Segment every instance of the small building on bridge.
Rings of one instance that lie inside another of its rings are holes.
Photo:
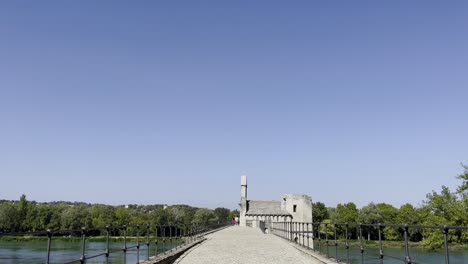
[[[240,226],[260,227],[263,223],[268,226],[273,222],[283,222],[287,221],[304,222],[312,222],[312,200],[310,196],[299,194],[301,195],[293,194],[283,194],[280,201],[265,201],[247,200],[247,176],[241,176],[241,195],[239,223]]]

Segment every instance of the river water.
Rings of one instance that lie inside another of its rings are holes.
[[[30,241],[24,242],[4,241],[0,241],[0,264],[20,264],[45,263],[47,256],[47,241]],[[53,241],[51,254],[50,263],[62,263],[80,259],[81,253],[81,245],[79,241]],[[445,257],[443,251],[427,251],[414,248],[410,248],[410,255],[413,263],[436,264],[445,263]],[[114,242],[110,244],[111,251],[117,250],[119,252],[111,253],[110,258],[110,263],[117,264],[125,263],[132,264],[137,263],[137,254],[136,249],[128,250],[126,256],[122,253],[123,242]],[[383,263],[388,264],[399,264],[404,263],[405,252],[403,248],[384,248],[384,256]],[[380,264],[379,253],[377,248],[366,248],[364,252],[364,264]],[[88,242],[86,246],[86,255],[89,256],[105,252],[106,242]],[[468,264],[468,252],[462,251],[450,251],[450,264]],[[354,264],[361,264],[361,255],[358,248],[349,248],[349,263]],[[338,247],[338,258],[345,263],[348,258],[347,252],[344,248]],[[148,253],[146,244],[142,244],[140,248],[139,260],[145,259]],[[87,263],[105,263],[105,256],[87,260]],[[158,252],[162,252],[165,249],[169,249],[176,245],[167,243],[164,245],[158,245]],[[329,246],[328,251],[328,255],[335,257],[335,246]],[[150,256],[155,255],[156,248],[153,242],[150,246]],[[321,249],[321,253],[326,255],[327,251],[326,246],[322,244]],[[133,243],[127,243],[127,248],[136,244]]]
[[[19,242],[11,241],[0,241],[0,264],[19,264],[46,263],[47,255],[47,241],[23,241]],[[79,260],[81,256],[81,242],[77,241],[53,241],[50,257],[50,263],[61,263]],[[148,253],[146,244],[141,244],[138,258],[136,248],[129,249],[125,255],[122,249],[124,246],[123,242],[114,242],[110,244],[110,251],[119,251],[110,254],[109,263],[118,264],[124,263],[131,264],[137,263],[137,259],[142,260],[147,259]],[[86,255],[89,256],[100,254],[105,252],[106,242],[87,242],[86,247]],[[86,263],[106,263],[105,256],[99,257],[87,260]],[[173,248],[176,245],[167,243],[163,245],[158,245],[158,254],[165,249]],[[150,256],[154,256],[156,252],[156,247],[154,243],[150,245]],[[127,247],[135,246],[135,243],[127,243]],[[73,263],[80,263],[78,261]]]
[[[406,255],[404,248],[384,248],[383,251],[384,257],[382,262],[380,262],[379,248],[365,248],[363,256],[363,262],[359,248],[349,248],[349,256],[345,247],[338,247],[338,259],[343,262],[347,262],[348,258],[350,264],[378,264],[382,263],[389,264],[398,264],[405,263],[404,260]],[[437,264],[441,264],[445,263],[445,256],[444,251],[431,251],[415,248],[410,248],[409,253],[412,263]],[[450,264],[468,264],[468,252],[462,251],[449,251]],[[329,256],[335,257],[336,251],[334,246],[329,246],[328,251]],[[321,252],[323,255],[327,255],[327,250],[325,245],[321,245]]]

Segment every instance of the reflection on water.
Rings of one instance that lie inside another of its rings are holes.
[[[45,263],[47,258],[47,241],[0,241],[0,263],[5,264],[20,264]],[[137,248],[128,249],[126,254],[123,253],[124,242],[114,242],[110,244],[110,253],[109,263],[136,263],[137,259],[142,260],[146,259],[148,255],[152,256],[156,255],[156,246],[154,243],[150,244],[149,253],[146,243],[141,243],[139,253],[137,255]],[[81,256],[81,241],[53,241],[50,257],[50,263],[61,263],[75,261],[79,260]],[[105,252],[106,246],[106,242],[87,242],[86,247],[86,256],[91,256],[100,254]],[[173,244],[167,243],[163,245],[158,245],[157,249],[158,253],[162,252],[176,246]],[[106,263],[105,255],[85,261],[87,263]],[[127,243],[127,247],[131,247],[136,245],[136,243]]]

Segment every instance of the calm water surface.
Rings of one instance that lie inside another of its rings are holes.
[[[391,264],[398,264],[405,263],[404,260],[406,254],[404,248],[383,248],[384,257],[383,262],[380,262],[379,249],[374,247],[370,248],[365,248],[364,253],[364,260],[362,263],[360,250],[359,248],[354,247],[349,249],[349,263],[354,264],[358,264],[363,263],[368,264],[380,263]],[[445,264],[445,255],[443,251],[430,251],[414,248],[410,248],[410,256],[413,263],[436,264]],[[462,251],[449,251],[450,264],[468,264],[468,252]],[[338,259],[344,262],[346,262],[348,258],[348,253],[344,247],[338,247]],[[333,257],[335,257],[336,253],[335,247],[330,245],[328,249],[328,254]],[[322,244],[321,247],[321,254],[327,255],[326,245]]]
[[[47,241],[23,241],[19,242],[13,241],[0,241],[0,264],[20,264],[45,263],[47,256]],[[52,245],[52,249],[50,257],[50,263],[61,263],[79,260],[81,255],[81,242],[77,241],[53,241]],[[110,244],[111,252],[115,250],[119,252],[110,253],[110,263],[125,263],[132,264],[137,262],[137,253],[136,248],[128,249],[126,256],[121,250],[124,246],[123,242],[114,242]],[[87,242],[86,251],[86,256],[96,255],[105,252],[106,242]],[[146,259],[148,252],[146,244],[141,244],[139,256],[139,260]],[[85,263],[106,263],[105,256],[90,259]],[[167,244],[163,245],[158,245],[158,252],[162,252],[164,248],[169,249],[175,246],[175,244]],[[150,256],[154,256],[156,249],[154,242],[150,246]],[[127,247],[134,246],[136,243],[127,243]],[[73,263],[80,263],[78,261]]]
[[[45,263],[47,255],[47,241],[30,241],[26,242],[4,241],[0,241],[0,263],[9,264],[18,264]],[[51,263],[62,263],[80,259],[81,254],[81,243],[78,241],[53,241],[52,246],[51,259]],[[414,248],[410,248],[410,255],[413,263],[436,264],[441,264],[445,263],[445,257],[442,251],[432,252]],[[119,250],[121,251],[110,254],[110,263],[125,263],[132,264],[137,262],[137,254],[136,249],[128,250],[125,258],[121,250],[123,247],[123,242],[115,242],[111,243],[111,251]],[[403,248],[384,248],[384,256],[383,263],[390,264],[399,264],[404,263],[404,259],[405,253]],[[87,242],[86,256],[94,255],[105,252],[106,242]],[[460,251],[450,251],[450,264],[468,264],[468,252]],[[364,263],[369,264],[380,263],[378,248],[366,248],[364,252]],[[349,263],[353,264],[357,264],[361,263],[361,255],[358,248],[350,248],[349,253]],[[347,260],[347,252],[344,248],[338,247],[338,258],[344,262]],[[139,260],[145,259],[148,253],[146,244],[142,244],[140,248]],[[105,263],[105,257],[98,257],[100,258],[89,259],[86,263]],[[335,257],[335,246],[329,246],[328,251],[328,255]],[[154,243],[150,245],[150,256],[156,255]],[[327,251],[325,244],[321,245],[321,253],[326,255]],[[172,244],[165,244],[164,248],[168,249],[175,246]],[[163,252],[163,245],[158,245],[158,252]],[[133,243],[127,243],[127,248],[136,244]]]

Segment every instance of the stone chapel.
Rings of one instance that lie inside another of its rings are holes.
[[[278,222],[292,221],[297,222],[312,222],[312,200],[310,196],[299,194],[301,195],[293,194],[283,194],[280,201],[269,201],[247,200],[247,178],[245,175],[241,177],[241,196],[240,207],[239,226],[260,227],[260,223],[267,223]]]

